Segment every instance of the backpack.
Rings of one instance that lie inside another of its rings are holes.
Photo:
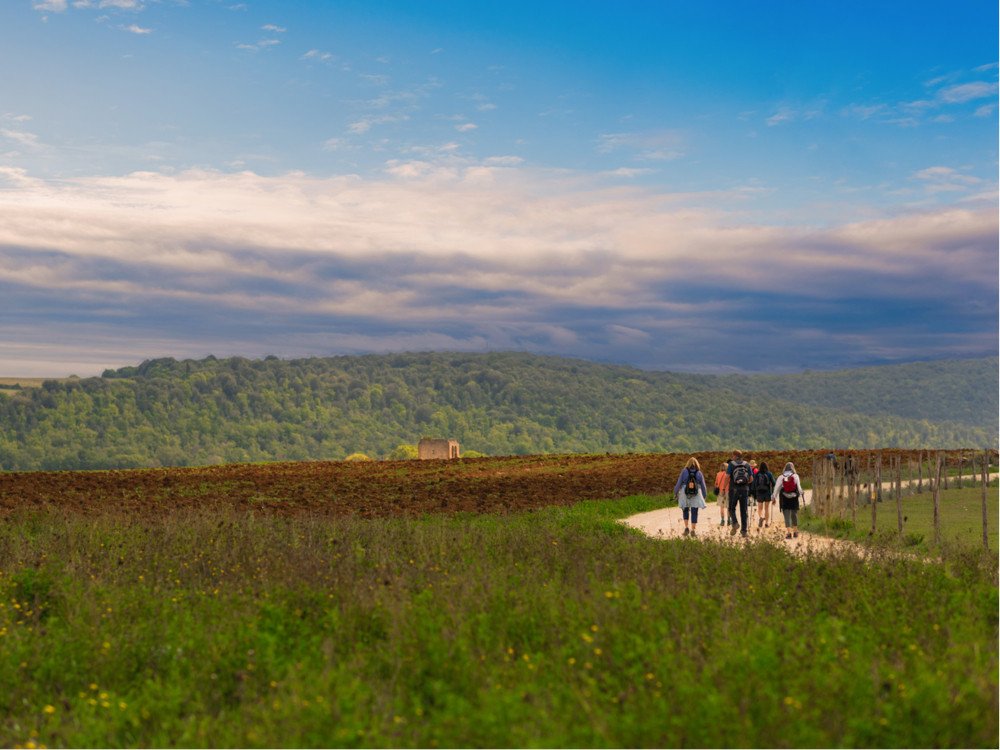
[[[787,496],[797,496],[798,490],[794,474],[789,476],[783,476],[782,481],[782,492]]]
[[[751,482],[752,474],[748,463],[742,462],[733,466],[731,476],[732,484],[737,487],[744,486],[748,486]]]
[[[697,473],[688,469],[688,478],[684,490],[686,497],[693,497],[697,495],[699,491],[699,488],[697,480]]]
[[[759,497],[770,494],[772,488],[771,481],[767,473],[759,471],[754,478],[754,491],[756,496]]]

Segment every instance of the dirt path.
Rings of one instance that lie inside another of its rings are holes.
[[[720,526],[720,510],[717,502],[708,502],[706,508],[700,511],[696,532],[698,540],[737,545],[763,540],[788,547],[795,555],[804,556],[811,552],[817,552],[838,548],[850,549],[864,555],[864,547],[841,540],[836,540],[799,531],[799,538],[785,539],[786,532],[783,517],[776,503],[771,503],[771,521],[769,527],[759,527],[756,514],[745,538],[738,533],[730,535],[730,526]],[[621,521],[655,538],[682,538],[684,527],[682,509],[674,506],[635,515]],[[806,504],[811,500],[811,490],[804,490]]]
[[[698,540],[737,545],[756,542],[762,540],[786,546],[793,554],[803,557],[811,553],[833,550],[847,550],[862,556],[867,556],[867,549],[861,545],[845,540],[839,540],[808,533],[800,530],[798,538],[785,539],[785,530],[783,517],[776,503],[771,503],[771,523],[769,528],[758,527],[757,517],[753,518],[747,537],[743,537],[738,533],[730,535],[730,526],[720,526],[720,510],[717,502],[708,502],[707,507],[699,512],[699,521],[696,530]],[[621,521],[627,525],[641,530],[649,536],[656,538],[682,538],[685,525],[680,507],[673,506],[632,516]],[[805,505],[811,503],[812,490],[803,490]],[[883,492],[888,491],[893,483],[883,483]],[[992,473],[990,482],[998,476]]]

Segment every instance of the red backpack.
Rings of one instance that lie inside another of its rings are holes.
[[[789,476],[783,476],[782,481],[782,492],[787,495],[797,495],[798,491],[795,476],[794,474]]]

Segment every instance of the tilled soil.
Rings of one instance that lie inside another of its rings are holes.
[[[566,505],[589,499],[614,499],[636,494],[669,494],[690,454],[580,454],[423,461],[351,461],[236,464],[190,468],[79,472],[28,472],[0,473],[0,518],[22,510],[56,509],[89,515],[106,513],[167,514],[175,511],[226,507],[243,511],[282,516],[302,514],[372,517],[434,513],[499,513],[527,511],[551,505]],[[828,451],[791,451],[787,452],[753,452],[753,459],[766,461],[776,475],[787,460],[792,460],[805,478],[811,470],[813,460]],[[696,453],[710,486],[728,453]],[[886,450],[883,456],[900,452]]]

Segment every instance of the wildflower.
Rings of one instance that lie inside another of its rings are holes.
[[[56,709],[53,705],[46,705],[43,710],[46,714],[51,714],[55,713]]]

